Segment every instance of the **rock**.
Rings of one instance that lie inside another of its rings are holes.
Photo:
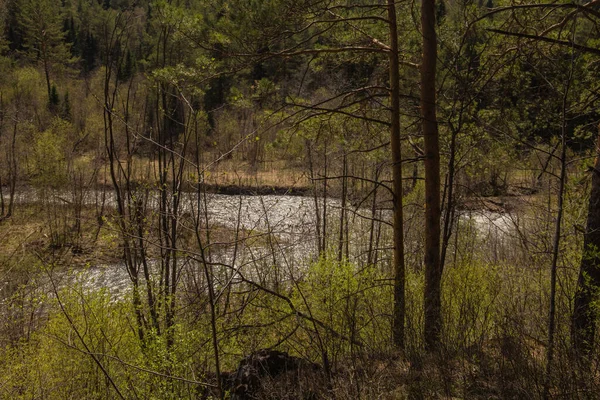
[[[231,393],[231,400],[248,400],[262,398],[261,394],[265,389],[267,383],[273,388],[283,386],[288,393],[296,392],[302,375],[311,375],[320,370],[320,366],[297,357],[291,356],[287,353],[274,350],[259,350],[246,357],[240,362],[237,370],[231,373],[223,373],[223,388]],[[315,398],[314,394],[304,393],[303,397]]]

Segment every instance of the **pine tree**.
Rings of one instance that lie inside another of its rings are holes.
[[[62,111],[61,115],[64,120],[70,121],[71,119],[71,108],[70,103],[69,94],[68,90],[66,90],[63,99]]]
[[[128,50],[126,54],[125,61],[119,66],[118,75],[118,79],[121,81],[125,81],[132,77],[135,71],[135,67],[133,59],[129,50]]]
[[[49,94],[49,99],[48,106],[49,104],[49,109],[54,112],[57,110],[60,103],[60,100],[56,86],[52,83],[51,88]]]
[[[85,36],[85,40],[83,41],[82,46],[81,54],[83,61],[83,66],[84,72],[89,72],[93,70],[96,66],[96,57],[98,49],[98,44],[96,39],[92,33],[87,32]]]
[[[63,30],[63,18],[61,12],[61,4],[60,0],[21,0],[18,5],[17,20],[24,41],[23,45],[33,59],[40,60],[43,65],[46,80],[49,102],[52,105],[52,88],[50,76],[50,72],[52,64],[57,63],[64,63],[71,59],[70,54],[69,46],[65,41],[65,33]]]
[[[79,38],[75,26],[75,22],[72,16],[65,20],[65,24],[66,40],[70,45],[71,55],[75,57],[80,55],[81,47],[79,42]]]

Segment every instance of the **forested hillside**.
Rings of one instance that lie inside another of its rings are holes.
[[[4,0],[0,2],[0,369],[0,399],[257,399],[600,398],[598,331],[600,288],[600,1],[422,0],[418,2],[386,0]]]

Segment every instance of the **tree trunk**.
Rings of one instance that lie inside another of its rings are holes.
[[[548,326],[548,340],[546,366],[546,375],[544,380],[543,399],[549,399],[551,396],[552,371],[555,348],[556,314],[556,298],[558,259],[560,252],[560,246],[562,223],[564,208],[564,200],[565,186],[567,178],[567,123],[566,119],[567,107],[567,101],[573,73],[573,68],[571,68],[565,87],[562,104],[561,121],[561,147],[559,184],[557,214],[555,224],[555,230],[553,240],[553,248],[551,268],[550,300]]]
[[[9,167],[10,188],[8,209],[5,215],[6,219],[12,216],[14,204],[14,200],[16,188],[18,165],[17,161],[16,148],[16,139],[18,131],[20,101],[17,101],[15,115],[11,145]]]
[[[370,232],[369,245],[367,255],[367,265],[374,265],[374,259],[373,253],[377,251],[377,249],[374,245],[374,240],[376,235],[377,203],[377,194],[378,186],[377,182],[379,178],[379,167],[377,165],[374,172],[374,187],[372,193],[371,215],[370,228]]]
[[[440,260],[440,170],[439,139],[436,115],[436,90],[435,85],[437,49],[435,25],[435,0],[422,0],[421,19],[423,42],[423,50],[421,70],[421,113],[424,138],[425,164],[425,190],[426,200],[425,223],[425,250],[424,337],[426,347],[431,350],[439,346],[442,325],[441,308],[441,286],[442,268]]]
[[[315,169],[313,161],[312,144],[310,140],[306,140],[305,144],[308,151],[309,169],[310,179],[313,195],[314,204],[315,210],[315,217],[316,237],[318,257],[320,258],[323,253],[323,250],[321,246],[322,242],[321,227],[321,219],[319,203],[318,198],[318,191],[315,178]]]
[[[50,79],[49,72],[48,57],[47,53],[46,44],[47,43],[43,42],[41,48],[42,46],[42,54],[44,70],[46,83],[47,87],[48,99],[49,104],[50,104],[52,99],[51,100],[52,95]]]
[[[405,270],[403,236],[402,174],[400,132],[400,104],[398,35],[395,4],[394,0],[387,0],[390,37],[389,68],[390,79],[391,121],[391,146],[393,166],[393,182],[394,200],[393,205],[394,211],[393,230],[394,252],[393,262],[394,272],[394,300],[392,333],[393,344],[398,348],[403,349],[405,338],[404,328],[405,316]]]
[[[344,151],[342,165],[342,184],[341,205],[339,225],[338,246],[338,262],[340,265],[343,259],[344,241],[344,231],[345,233],[344,225],[346,213],[347,190],[347,154],[345,148]]]
[[[584,244],[583,255],[581,260],[580,271],[574,302],[574,309],[572,317],[572,343],[579,356],[588,356],[594,347],[597,313],[593,303],[598,299],[598,292],[600,288],[600,132],[599,134],[596,149],[596,157],[592,171],[591,192],[588,207],[587,225],[584,237]]]

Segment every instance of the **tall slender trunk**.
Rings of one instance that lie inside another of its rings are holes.
[[[306,146],[308,150],[309,164],[309,170],[312,189],[313,193],[313,197],[315,209],[315,217],[316,237],[318,256],[320,257],[322,254],[322,249],[321,245],[322,241],[321,234],[321,220],[320,209],[318,199],[318,191],[315,178],[314,169],[313,157],[312,152],[312,146],[311,142],[307,140]]]
[[[393,259],[394,277],[394,297],[392,335],[393,345],[403,350],[405,343],[404,323],[405,319],[405,272],[403,226],[402,181],[401,147],[400,140],[400,103],[398,34],[395,4],[394,0],[387,0],[387,6],[390,38],[389,67],[391,115],[391,127],[390,131],[393,168],[393,189],[394,193],[393,210],[393,231],[394,253]]]
[[[1,146],[1,141],[4,128],[5,106],[2,92],[0,92],[0,144]],[[5,219],[5,207],[4,196],[2,188],[2,178],[0,174],[0,220]]]
[[[342,263],[341,262],[343,258],[344,240],[344,225],[346,212],[347,202],[347,155],[345,149],[344,151],[342,164],[342,184],[341,205],[339,225],[338,246],[338,263]]]
[[[18,131],[19,115],[19,111],[20,103],[21,102],[17,101],[13,131],[11,142],[9,169],[10,186],[9,199],[8,209],[5,216],[7,218],[11,217],[13,212],[15,194],[18,169],[16,154],[16,139]]]
[[[456,170],[456,146],[458,131],[453,129],[452,130],[450,149],[450,155],[448,163],[448,171],[447,180],[444,192],[443,199],[446,199],[444,213],[443,235],[442,238],[440,262],[440,268],[443,268],[445,264],[447,251],[452,233],[453,225],[455,218],[454,187]]]
[[[569,76],[564,95],[562,105],[561,147],[561,162],[559,179],[558,204],[557,214],[555,224],[555,230],[553,240],[553,249],[551,269],[550,304],[549,308],[548,331],[548,341],[546,367],[546,375],[544,383],[543,398],[550,399],[550,387],[555,346],[556,310],[556,292],[557,280],[558,258],[560,250],[560,243],[563,212],[564,197],[566,177],[566,158],[567,154],[566,131],[566,118],[567,96],[570,88],[571,76]]]
[[[141,299],[139,295],[139,281],[136,257],[130,238],[130,232],[126,222],[130,215],[125,199],[130,192],[129,188],[131,177],[129,171],[122,177],[125,181],[125,185],[127,188],[124,194],[118,176],[122,170],[115,144],[114,128],[112,110],[115,103],[117,88],[117,82],[111,92],[110,84],[112,75],[112,70],[109,66],[105,71],[104,92],[104,109],[103,113],[104,119],[105,147],[108,158],[110,175],[115,194],[115,200],[117,205],[118,217],[118,224],[122,242],[126,268],[132,282],[133,290],[132,300],[136,316],[138,336],[143,345],[145,340],[144,330],[145,326],[142,310]]]
[[[435,86],[436,72],[437,46],[435,26],[435,0],[422,0],[421,7],[421,22],[423,42],[423,49],[421,69],[421,107],[422,127],[424,138],[425,164],[425,192],[426,200],[425,223],[425,282],[424,305],[425,309],[424,328],[424,338],[426,347],[431,350],[439,346],[442,326],[441,305],[441,289],[442,267],[440,260],[440,217],[441,213],[440,200],[440,170],[439,139],[436,112],[436,90]]]
[[[322,230],[322,243],[321,247],[323,252],[327,253],[327,211],[328,181],[328,162],[327,143],[327,138],[325,138],[324,149],[324,169],[323,192],[323,210],[322,219],[323,223]]]
[[[48,60],[47,49],[47,44],[44,42],[42,42],[42,54],[44,70],[46,83],[47,87],[47,90],[49,105],[51,100],[52,95],[50,79],[49,70]]]
[[[379,178],[379,168],[380,167],[376,166],[374,174],[374,187],[372,192],[372,196],[371,213],[369,245],[367,255],[367,265],[374,265],[374,259],[373,252],[378,250],[374,246],[375,233],[376,229],[377,209],[377,194],[378,186],[377,182]]]
[[[202,168],[202,161],[200,155],[200,149],[199,136],[196,131],[194,135],[195,139],[196,153],[196,172],[198,181],[197,186],[194,225],[194,231],[199,251],[201,256],[200,260],[202,264],[208,290],[209,302],[211,321],[211,339],[213,350],[214,362],[217,385],[218,398],[223,400],[224,394],[222,383],[217,318],[217,305],[218,297],[215,291],[214,278],[214,272],[209,251],[211,241],[210,237],[209,220],[206,191],[201,184],[204,179],[204,172]],[[234,252],[231,265],[236,265],[237,250],[241,220],[238,214]],[[201,234],[203,209],[204,211],[204,222],[206,230],[206,240],[204,241]],[[197,116],[193,118],[197,127]],[[242,205],[240,198],[239,209]],[[226,304],[225,311],[228,309]]]
[[[597,311],[594,305],[598,298],[598,293],[600,289],[600,125],[596,148],[596,155],[594,166],[591,170],[591,192],[588,205],[587,227],[584,236],[584,248],[580,266],[580,270],[574,302],[574,308],[572,318],[572,343],[579,356],[584,357],[588,356],[594,348],[595,334],[597,323]]]

